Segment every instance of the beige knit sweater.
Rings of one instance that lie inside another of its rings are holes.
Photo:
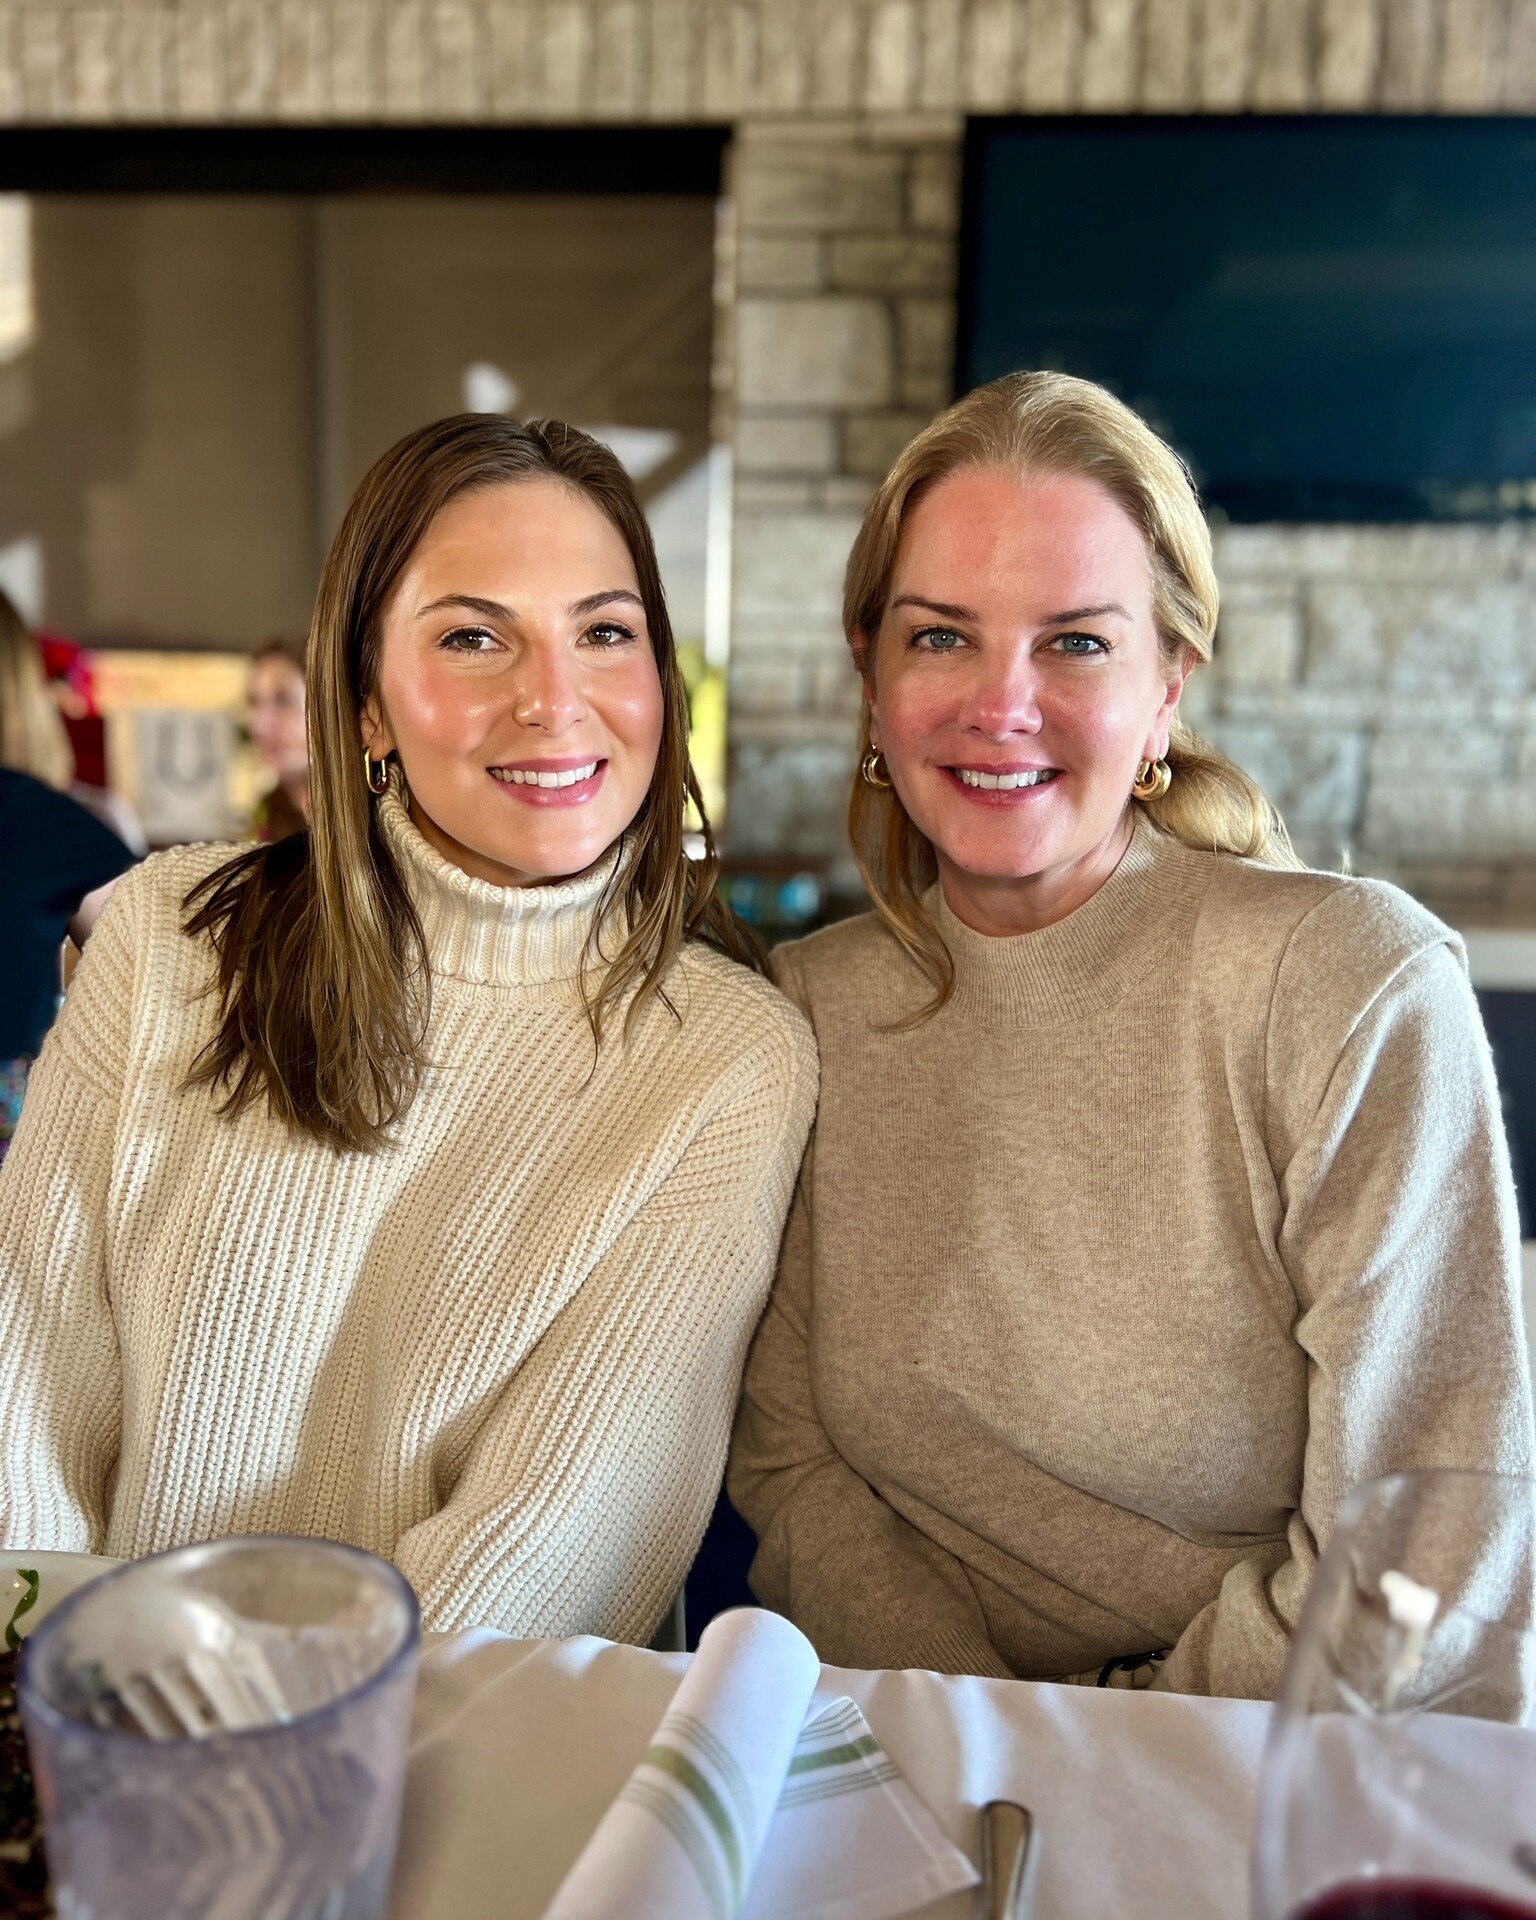
[[[1308,1578],[1344,1492],[1384,1469],[1428,1463],[1530,1471],[1532,1408],[1517,1306],[1517,1222],[1489,1057],[1456,937],[1400,892],[1378,883],[1271,870],[1167,841],[1143,820],[1117,873],[1066,921],[1023,938],[985,939],[936,906],[956,967],[956,994],[936,1018],[906,1033],[879,1029],[927,993],[873,915],[781,950],[779,978],[811,1015],[821,1054],[821,1098],[771,1303],[750,1358],[728,1484],[762,1541],[752,1577],[760,1598],[790,1614],[832,1663],[1078,1678],[1112,1659],[1171,1648],[1157,1686],[1259,1698],[1273,1693]]]
[[[597,1058],[575,988],[577,966],[606,869],[563,885],[515,891],[468,879],[429,849],[392,795],[383,818],[424,920],[434,980],[429,1072],[395,1144],[377,1156],[335,1153],[255,1112],[229,1121],[182,1078],[213,1024],[208,949],[179,932],[181,897],[233,849],[189,848],[148,861],[118,888],[36,1068],[0,1186],[0,1543],[134,1555],[232,1531],[284,1531],[346,1539],[391,1557],[416,1585],[429,1627],[488,1622],[518,1633],[648,1638],[694,1555],[718,1483],[745,1350],[764,1300],[815,1097],[815,1051],[803,1018],[766,982],[701,946],[687,948],[666,984],[681,1020],[652,1003],[627,1046],[611,1031]]]

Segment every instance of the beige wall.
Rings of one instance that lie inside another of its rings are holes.
[[[0,372],[0,548],[31,540],[41,549],[41,619],[83,641],[246,648],[273,634],[305,632],[324,548],[361,473],[402,432],[465,406],[464,370],[477,361],[500,367],[517,387],[519,408],[591,425],[666,429],[677,448],[641,489],[654,498],[708,453],[715,206],[701,197],[386,197],[314,201],[270,197],[40,195],[32,198],[36,333],[31,349]],[[703,526],[671,530],[682,619],[696,634],[701,620]]]
[[[300,210],[282,201],[46,197],[33,203],[37,328],[33,350],[9,370],[26,389],[0,440],[0,541],[34,538],[42,544],[43,614],[49,623],[82,638],[247,645],[275,631],[303,631],[314,577],[309,323],[301,300],[308,234]]]
[[[464,406],[462,371],[477,361],[497,366],[515,382],[519,413],[566,418],[576,423],[667,427],[682,442],[673,475],[703,458],[709,439],[714,206],[707,198],[675,196],[563,196],[490,199],[386,196],[328,200],[319,207],[318,288],[322,318],[329,516],[332,524],[368,463],[411,427]]]

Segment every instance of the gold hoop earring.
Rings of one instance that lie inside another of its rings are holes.
[[[877,747],[871,746],[862,760],[860,770],[861,777],[865,784],[878,790],[889,790],[892,786],[887,770],[883,754]]]
[[[364,751],[365,777],[369,791],[376,796],[381,796],[388,790],[389,784],[388,755],[376,760],[365,747]]]
[[[1173,771],[1165,758],[1154,761],[1143,760],[1139,764],[1130,790],[1135,798],[1145,801],[1157,800],[1166,794],[1172,783]]]

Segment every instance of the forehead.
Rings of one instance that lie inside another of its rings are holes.
[[[295,661],[280,653],[262,655],[252,664],[251,681],[253,687],[261,686],[276,691],[286,691],[291,687],[296,689],[302,687],[304,679],[303,671]]]
[[[907,594],[1037,622],[1064,610],[1118,601],[1134,614],[1151,612],[1152,580],[1146,544],[1137,526],[1104,488],[1077,476],[1024,477],[989,468],[949,475],[922,497],[902,528],[890,598]]]
[[[625,540],[608,516],[583,492],[556,479],[530,478],[473,489],[450,500],[433,518],[404,571],[406,584],[488,595],[518,577],[531,583],[557,578],[570,597],[607,587],[636,587],[635,568]]]

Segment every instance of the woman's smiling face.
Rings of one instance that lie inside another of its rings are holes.
[[[1026,477],[983,468],[950,474],[918,500],[903,528],[888,600],[866,672],[873,733],[907,815],[934,846],[947,902],[961,919],[985,932],[1016,931],[1060,917],[1087,898],[1112,871],[1130,834],[1129,795],[1138,762],[1162,757],[1188,665],[1168,665],[1154,623],[1150,559],[1140,529],[1102,487],[1075,476]]]
[[[635,568],[623,536],[594,502],[572,485],[539,477],[475,489],[452,500],[436,515],[401,576],[382,618],[377,695],[364,707],[364,744],[375,757],[397,750],[410,788],[412,818],[438,852],[470,875],[503,885],[538,884],[573,876],[600,860],[640,812],[656,767],[663,731],[663,693]]]

